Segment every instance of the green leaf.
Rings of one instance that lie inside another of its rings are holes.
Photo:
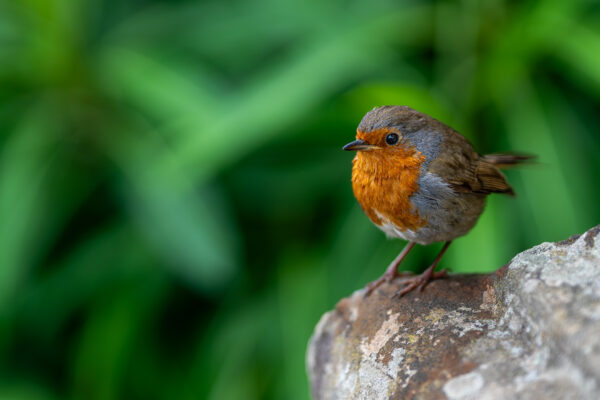
[[[34,110],[24,117],[22,123],[12,133],[0,151],[0,222],[0,252],[2,256],[0,260],[0,315],[7,311],[8,303],[26,279],[41,249],[39,241],[48,228],[46,214],[52,211],[46,207],[45,198],[49,189],[46,185],[48,176],[52,171],[53,147],[57,144],[54,135],[55,121],[41,109]]]
[[[571,77],[582,84],[586,88],[593,87],[597,98],[600,94],[600,32],[588,26],[573,21],[564,28],[569,34],[562,35],[558,38],[554,54],[572,71]]]

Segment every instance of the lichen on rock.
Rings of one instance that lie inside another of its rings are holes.
[[[423,293],[411,293],[401,299],[391,299],[392,294],[400,287],[401,279],[383,287],[365,299],[363,289],[340,301],[334,310],[326,313],[318,324],[309,344],[307,362],[312,395],[315,400],[336,399],[513,399],[600,399],[600,241],[596,237],[600,231],[598,226],[579,236],[555,243],[543,243],[514,257],[510,263],[491,275],[458,275],[431,282]]]

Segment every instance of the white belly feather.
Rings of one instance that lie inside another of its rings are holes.
[[[393,238],[398,238],[410,241],[415,241],[419,242],[420,236],[418,233],[420,231],[413,231],[409,229],[401,230],[387,218],[387,217],[376,210],[374,211],[381,221],[382,221],[380,225],[376,225],[379,229],[383,231],[388,237]]]

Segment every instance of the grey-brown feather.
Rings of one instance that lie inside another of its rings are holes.
[[[419,190],[411,196],[411,201],[415,206],[420,216],[427,221],[427,225],[419,229],[415,238],[418,243],[425,244],[442,241],[448,241],[465,234],[474,226],[485,205],[485,195],[456,191],[440,177],[432,173],[427,172],[419,177]]]
[[[484,160],[494,165],[498,168],[509,168],[521,164],[529,162],[536,158],[536,155],[527,154],[505,153],[496,153],[494,154],[488,154],[483,156]]]

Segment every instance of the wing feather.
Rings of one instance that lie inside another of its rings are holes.
[[[476,153],[466,138],[454,131],[448,128],[442,148],[437,158],[429,164],[428,173],[429,171],[441,177],[455,190],[459,192],[467,192],[485,195],[492,193],[502,193],[514,195],[514,191],[507,182],[505,177],[499,169],[494,165],[493,160],[489,160]]]

